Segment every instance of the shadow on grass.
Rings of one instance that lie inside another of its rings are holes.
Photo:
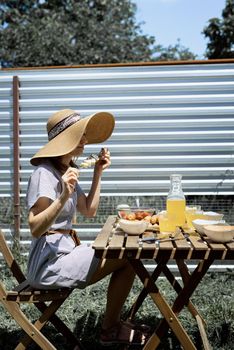
[[[88,319],[85,320],[87,325],[84,331],[83,326],[84,319],[78,319],[74,330],[74,334],[81,339],[81,342],[85,350],[102,350],[106,349],[115,350],[119,350],[123,349],[123,346],[119,345],[108,347],[104,347],[99,344],[99,336],[101,324],[98,321],[98,324],[94,324],[95,314],[90,313]],[[0,350],[13,350],[17,345],[23,334],[23,332],[19,330],[11,331],[7,331],[0,328]],[[58,350],[72,350],[72,346],[67,343],[63,336],[57,333],[55,329],[51,326],[45,326],[43,329],[43,333],[52,343]],[[161,350],[167,350],[171,349],[176,350],[181,348],[176,338],[169,332],[169,335],[163,339],[162,343],[158,349]],[[39,350],[40,348],[33,342],[28,348],[28,350]],[[130,346],[129,349],[134,350],[142,349],[142,347],[136,347]],[[146,320],[149,325],[153,320]]]
[[[101,322],[100,318],[96,323],[96,314],[91,312],[86,319],[82,318],[78,320],[75,327],[74,332],[77,337],[81,339],[82,344],[86,350],[102,350],[106,349],[115,350],[119,350],[123,348],[123,346],[119,345],[108,347],[104,347],[99,344],[99,337],[101,326]],[[157,350],[180,350],[182,349],[177,339],[170,330],[163,339]],[[144,323],[152,326],[152,330],[153,328],[158,325],[161,319],[156,319],[150,316],[144,319]],[[143,347],[129,346],[129,350],[136,350],[141,349]],[[202,349],[202,347],[198,347],[199,343],[195,342],[197,349]],[[142,319],[137,321],[136,323],[143,323]],[[86,324],[85,330],[83,327],[84,321]]]
[[[13,350],[18,344],[20,340],[24,334],[21,330],[16,330],[12,331],[8,330],[0,329],[0,349],[3,350]],[[61,334],[58,334],[56,330],[51,326],[48,325],[43,328],[43,333],[51,342],[58,350],[70,350],[71,346],[70,345],[66,343],[66,341]],[[38,350],[41,348],[34,343],[33,341],[27,349],[30,350]]]
[[[115,350],[120,350],[124,347],[119,345],[108,347],[104,347],[99,344],[99,335],[101,326],[101,322],[96,323],[96,315],[93,313],[89,313],[88,317],[85,316],[77,320],[76,327],[75,325],[74,333],[80,340],[85,350],[102,350],[106,349]],[[23,332],[19,330],[9,331],[11,330],[0,329],[0,350],[14,350],[23,335]],[[43,333],[52,343],[58,350],[72,350],[73,348],[62,335],[57,333],[53,326],[48,325],[43,328]],[[180,350],[182,349],[177,339],[170,330],[164,338],[163,338],[158,350]],[[220,330],[218,340],[217,349],[230,349],[224,346],[226,342],[233,334],[228,324],[223,323]],[[201,339],[198,330],[194,330],[194,334],[192,334],[194,344],[198,350],[203,349]],[[160,319],[156,320],[150,317],[143,321],[150,325],[157,325],[160,321]],[[40,349],[34,342],[26,349],[31,350],[38,350]],[[141,347],[130,346],[128,350],[136,350],[141,349]],[[214,329],[213,336],[217,338],[217,334],[216,329]],[[86,325],[85,329],[83,328],[84,320]]]

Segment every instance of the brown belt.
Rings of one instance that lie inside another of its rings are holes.
[[[76,231],[72,229],[68,231],[62,231],[50,230],[43,234],[43,236],[55,234],[59,233],[62,234],[66,234],[70,235],[74,242],[76,246],[79,246],[81,244],[80,241],[79,236],[78,238]]]

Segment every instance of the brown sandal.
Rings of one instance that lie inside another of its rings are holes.
[[[151,328],[151,327],[145,324],[136,324],[133,322],[129,320],[123,321],[125,320],[121,320],[122,324],[123,324],[130,328],[135,330],[139,330],[145,334],[147,335],[152,333]]]
[[[145,345],[149,335],[141,331],[142,330],[132,328],[130,324],[128,323],[123,322],[119,322],[118,324],[110,328],[105,330],[103,329],[101,330],[100,339],[100,344],[104,346],[109,346],[117,344],[124,344],[128,345],[141,346]]]

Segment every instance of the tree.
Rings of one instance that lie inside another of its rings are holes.
[[[195,60],[197,56],[188,49],[181,44],[180,39],[178,39],[176,44],[174,45],[169,45],[168,47],[164,47],[160,45],[155,46],[155,50],[154,50],[156,55],[153,59],[157,61],[166,61],[185,60]]]
[[[226,58],[234,58],[234,0],[226,0],[226,5],[222,13],[222,19],[216,18],[211,18],[207,27],[204,28],[203,33],[205,37],[209,38],[209,41],[207,45],[206,55],[209,59]]]
[[[154,37],[142,34],[141,24],[135,22],[136,5],[130,0],[9,0],[0,2],[0,63],[5,67],[39,66],[89,64],[135,62],[161,60],[193,59],[197,57],[187,49],[181,46],[179,41],[175,46],[164,47],[160,45],[154,46],[155,41]]]
[[[135,23],[136,5],[129,0],[38,0],[34,1],[26,0],[10,0],[0,2],[0,19],[1,23],[0,32],[0,58],[3,66],[13,67],[22,66],[34,66],[84,64],[109,63],[139,61],[146,61],[150,60],[152,53],[151,47],[155,39],[141,33],[140,25]]]

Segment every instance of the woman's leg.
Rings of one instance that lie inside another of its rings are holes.
[[[120,320],[120,316],[122,308],[127,297],[131,289],[134,280],[135,274],[133,269],[130,264],[127,260],[109,259],[100,261],[99,267],[94,274],[91,280],[90,285],[100,280],[106,276],[112,273],[112,274],[108,288],[107,296],[106,311],[102,325],[103,329],[107,329],[112,327],[117,324]]]

